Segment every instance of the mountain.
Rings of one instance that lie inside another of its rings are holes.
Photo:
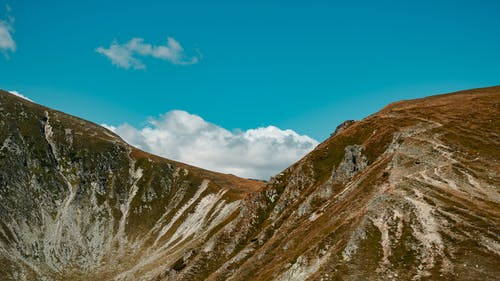
[[[0,276],[6,280],[497,280],[500,275],[500,150],[500,87],[490,87],[395,103],[360,121],[345,122],[324,142],[302,159],[265,183],[207,171],[158,157],[131,147],[113,133],[95,124],[38,105],[4,92],[0,93]]]

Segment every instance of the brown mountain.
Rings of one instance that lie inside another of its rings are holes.
[[[329,138],[308,155],[275,177],[267,184],[211,172],[154,156],[131,147],[114,134],[92,123],[38,105],[0,91],[0,276],[6,280],[349,280],[497,280],[500,275],[500,150],[500,86],[394,103],[361,121],[345,123]]]

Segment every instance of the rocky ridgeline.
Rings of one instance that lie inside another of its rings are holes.
[[[0,274],[8,280],[356,280],[496,280],[500,274],[500,194],[499,190],[500,128],[500,86],[395,103],[361,121],[346,123],[308,155],[275,177],[267,184],[214,173],[157,157],[130,147],[114,134],[94,124],[39,106],[5,93],[0,94],[0,260]]]

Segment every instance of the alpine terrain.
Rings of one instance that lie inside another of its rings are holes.
[[[368,280],[500,280],[500,87],[490,87],[394,103],[360,121],[346,121],[325,141],[310,153],[266,183],[208,171],[152,155],[128,145],[119,136],[95,124],[33,103],[0,90],[0,280]]]

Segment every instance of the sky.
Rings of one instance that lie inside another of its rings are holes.
[[[338,124],[347,119],[360,119],[377,111],[389,102],[460,90],[500,84],[500,1],[387,1],[277,1],[273,0],[233,1],[64,1],[0,0],[0,88],[17,92],[39,103],[107,126],[138,147],[164,156],[204,167],[248,177],[266,178],[291,164],[329,136]]]

